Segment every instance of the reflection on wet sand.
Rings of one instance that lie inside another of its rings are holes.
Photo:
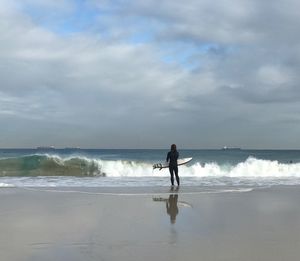
[[[179,187],[173,188],[175,187],[171,187],[170,191],[170,194],[168,198],[157,197],[153,197],[153,201],[158,202],[165,202],[166,204],[166,211],[167,213],[170,217],[170,222],[171,224],[175,224],[176,222],[176,218],[179,213],[179,209],[178,206],[191,207],[193,207],[191,205],[186,202],[180,201],[178,200],[179,196],[178,191],[179,191]]]
[[[179,211],[178,210],[177,202],[178,200],[178,194],[171,194],[170,193],[169,198],[166,202],[166,207],[167,213],[170,217],[170,221],[172,225],[173,224],[176,222],[176,217]]]

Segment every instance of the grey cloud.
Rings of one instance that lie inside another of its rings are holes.
[[[113,128],[119,130],[121,126],[126,126],[127,130],[125,137],[135,136],[138,130],[132,129],[138,126],[153,125],[140,122],[144,121],[160,119],[161,108],[166,110],[168,102],[165,98],[176,83],[176,79],[180,79],[181,72],[178,68],[161,64],[155,53],[155,48],[148,46],[135,47],[121,43],[107,44],[85,34],[64,38],[55,35],[27,20],[23,23],[24,16],[17,16],[13,15],[7,17],[7,23],[11,22],[12,30],[9,34],[5,28],[1,27],[2,35],[1,43],[6,49],[1,55],[2,59],[0,75],[2,80],[1,89],[1,111],[0,115],[2,123],[12,129],[17,129],[24,134],[19,136],[20,144],[28,144],[28,135],[33,135],[38,139],[35,143],[42,144],[42,136],[47,137],[47,143],[55,144],[64,139],[57,136],[55,141],[52,133],[54,129],[61,129],[63,137],[69,136],[71,126],[77,125],[85,134],[78,143],[94,144],[88,140],[92,140],[97,136],[94,132],[110,134]],[[4,133],[7,144],[15,144],[12,140],[16,132]],[[41,135],[35,134],[38,130],[45,133]],[[28,120],[28,126],[23,120]],[[30,128],[36,129],[31,133]],[[79,136],[74,134],[74,139]],[[98,139],[101,141],[109,138]],[[92,134],[89,139],[88,133]]]
[[[4,7],[6,1],[2,0],[0,7],[1,22],[0,27],[0,122],[10,130],[3,133],[0,146],[13,144],[40,145],[47,139],[46,145],[112,147],[158,147],[167,145],[175,140],[187,147],[220,147],[226,144],[255,147],[263,144],[267,147],[284,146],[284,141],[278,142],[278,134],[271,135],[275,125],[293,139],[299,127],[293,125],[295,130],[285,129],[284,123],[297,120],[300,91],[298,87],[300,63],[299,51],[300,45],[296,29],[299,23],[296,13],[299,3],[290,0],[286,7],[282,0],[274,4],[257,1],[220,1],[213,3],[209,1],[192,1],[188,4],[181,1],[114,1],[113,5],[108,1],[87,1],[89,7],[100,8],[99,16],[90,30],[73,34],[59,35],[40,25],[26,13],[12,4]],[[194,50],[187,52],[186,63],[196,64],[190,67],[178,59],[168,63],[161,58],[166,54],[179,56],[190,48]],[[58,2],[53,7],[49,0],[42,5],[30,0],[30,5],[38,5],[38,10],[56,10]],[[139,43],[138,38],[146,32],[153,36],[147,41]],[[66,1],[61,16],[73,8],[73,3]],[[257,135],[269,138],[265,143],[262,137],[255,141]],[[131,36],[137,37],[137,43],[130,41]],[[106,37],[102,33],[103,27],[107,32]]]
[[[235,97],[249,103],[254,103],[263,104],[274,103],[281,104],[295,102],[299,102],[300,94],[298,88],[293,87],[285,88],[281,88],[279,87],[271,90],[267,90],[260,86],[251,88],[251,86],[245,86],[241,88],[233,88],[229,86],[225,86],[221,88],[220,87],[220,91],[227,95],[231,97]]]

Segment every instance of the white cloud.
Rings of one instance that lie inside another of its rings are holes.
[[[272,65],[266,65],[258,69],[258,79],[264,84],[280,87],[281,86],[286,87],[284,86],[288,86],[292,77],[288,71],[284,68]]]
[[[46,135],[40,135],[39,146],[55,125],[62,129],[60,141],[67,137],[70,142],[69,131],[76,125],[82,136],[74,134],[74,139],[80,139],[78,145],[91,144],[96,147],[115,142],[112,146],[161,146],[161,140],[179,138],[184,133],[192,133],[184,141],[187,146],[223,146],[222,139],[235,140],[230,129],[235,128],[245,132],[240,138],[241,146],[256,146],[249,137],[255,128],[267,133],[287,116],[289,121],[299,113],[298,108],[287,104],[299,102],[300,94],[298,87],[300,62],[299,52],[300,44],[296,31],[299,25],[297,13],[298,2],[290,0],[287,8],[281,0],[272,6],[258,1],[217,1],[192,1],[188,4],[181,1],[116,1],[112,4],[108,1],[91,1],[84,3],[95,12],[94,25],[88,30],[75,33],[58,34],[32,17],[25,9],[33,6],[36,12],[42,10],[43,15],[48,10],[60,12],[58,16],[62,19],[77,9],[73,1],[58,2],[29,0],[20,4],[16,1],[2,1],[0,3],[0,121],[16,126],[20,119],[33,123],[35,127],[44,131]],[[6,133],[7,147],[14,137]],[[173,56],[172,62],[163,61],[166,56]],[[141,142],[134,143],[136,137],[144,137],[148,139],[140,138]],[[146,40],[142,40],[145,34],[150,35]],[[285,111],[279,117],[278,111]],[[44,126],[49,126],[48,134]],[[157,135],[161,135],[159,144]],[[263,122],[270,122],[266,127]]]

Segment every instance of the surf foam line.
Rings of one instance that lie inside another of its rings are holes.
[[[5,158],[0,159],[0,177],[16,176],[23,177],[52,176],[64,176],[87,177],[151,177],[164,177],[169,176],[169,169],[157,170],[153,170],[152,166],[154,162],[150,162],[134,160],[105,160],[98,158],[92,158],[81,156],[70,156],[65,158],[57,155],[41,154],[33,154],[35,155],[24,156],[13,158]],[[282,163],[275,161],[260,159],[249,157],[248,159],[235,165],[231,164],[219,164],[215,162],[211,162],[204,164],[199,160],[194,160],[186,165],[179,167],[179,173],[181,177],[194,177],[201,178],[205,177],[258,178],[287,178],[291,177],[300,178],[300,163]]]
[[[0,188],[14,188],[15,186],[15,185],[4,183],[0,183]]]
[[[219,164],[215,162],[204,163],[198,160],[194,160],[186,165],[179,166],[179,173],[181,177],[209,177],[252,178],[282,178],[295,177],[300,178],[300,163],[281,163],[275,160],[258,159],[250,156],[248,159],[237,164]],[[169,169],[157,170],[151,170],[153,164],[142,162],[138,162],[134,161],[130,162],[126,161],[101,161],[100,163],[102,171],[107,174],[108,177],[121,177],[125,176],[129,177],[158,176],[160,177],[169,175]]]
[[[153,192],[125,193],[103,192],[93,192],[74,190],[67,190],[45,189],[32,188],[24,187],[14,187],[21,189],[29,191],[38,192],[60,193],[82,194],[91,195],[113,196],[126,196],[130,197],[139,196],[148,196],[169,195],[173,195],[171,194],[180,195],[187,195],[208,194],[212,194],[233,193],[242,193],[251,192],[255,189],[251,188],[231,189],[224,189],[212,191],[194,191],[188,192],[184,191],[182,192],[178,191],[160,192]]]

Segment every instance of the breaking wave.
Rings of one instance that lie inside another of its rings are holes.
[[[58,156],[48,155],[31,155],[27,156],[23,156],[19,157],[11,158],[0,159],[0,176],[104,176],[105,174],[101,171],[101,167],[98,161],[82,157],[78,157],[64,158]]]
[[[106,160],[77,156],[65,158],[56,155],[40,154],[11,158],[4,158],[0,159],[0,176],[20,176],[24,177],[33,176],[65,176],[88,177],[100,176],[115,177],[139,177],[162,176],[168,175],[168,169],[164,169],[160,171],[152,169],[153,162],[122,160]],[[249,157],[246,161],[235,164],[218,164],[214,162],[210,162],[205,164],[195,160],[184,166],[180,166],[180,175],[187,177],[232,177],[230,178],[239,177],[250,178],[255,177],[260,178],[277,177],[281,178],[294,177],[300,178],[300,163],[281,163],[277,161],[265,160]]]

